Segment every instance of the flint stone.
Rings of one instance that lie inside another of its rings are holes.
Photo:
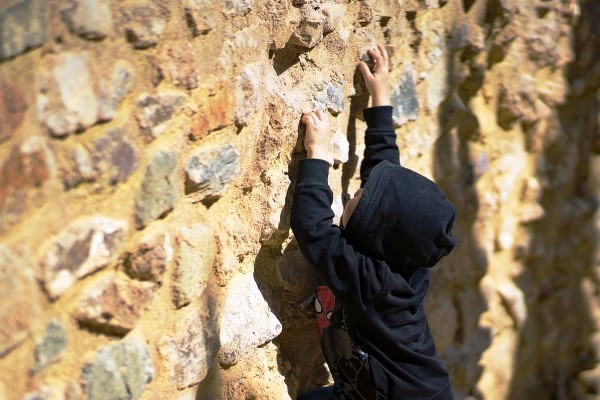
[[[220,346],[219,354],[221,365],[234,365],[247,351],[271,341],[282,332],[282,324],[272,312],[255,282],[252,275],[241,275],[236,277],[230,282],[220,322]]]
[[[123,265],[126,273],[132,278],[146,281],[150,280],[158,283],[162,283],[162,276],[169,265],[172,263],[174,251],[172,244],[172,239],[170,233],[160,233],[156,234],[150,234],[143,237],[140,242],[135,252],[125,252]]]
[[[73,315],[83,326],[95,330],[119,336],[123,336],[131,330],[147,305],[152,300],[154,284],[147,282],[132,281],[120,278],[114,275],[109,275],[103,279],[93,282],[86,287],[80,300],[78,308]]]
[[[108,174],[109,184],[114,185],[126,181],[129,176],[135,171],[138,165],[138,156],[134,146],[124,139],[122,128],[113,128],[106,133],[105,136],[99,139],[94,142],[94,150],[92,159],[95,170],[100,173],[104,173]]]
[[[41,77],[42,85],[37,100],[38,116],[43,125],[55,136],[65,136],[76,131],[90,127],[97,122],[99,114],[99,103],[92,82],[88,64],[88,56],[84,53],[62,53],[56,56],[48,56],[47,61],[48,68],[43,68]]]
[[[407,64],[402,75],[399,83],[392,92],[391,97],[391,102],[394,107],[393,116],[397,125],[402,125],[409,121],[417,119],[419,115],[419,103],[414,82],[414,72],[411,65]]]
[[[185,170],[186,174],[186,194],[191,194],[200,201],[205,200],[215,200],[223,196],[229,183],[239,172],[238,153],[231,144],[220,147],[214,147],[202,150],[188,160]]]
[[[34,275],[31,267],[24,260],[14,255],[7,246],[0,244],[0,305],[0,322],[0,358],[5,356],[29,337],[31,325],[39,314],[38,299],[36,295]]]
[[[213,240],[210,230],[205,226],[200,224],[195,224],[188,227],[180,227],[175,237],[176,246],[175,259],[175,266],[172,291],[174,305],[178,308],[185,306],[201,296],[207,285],[208,279],[213,266],[215,253],[214,249]]]
[[[212,365],[219,346],[218,339],[212,319],[206,313],[204,306],[202,311],[195,307],[190,307],[182,317],[177,319],[171,332],[164,336],[158,344],[158,349],[168,368],[168,379],[176,385],[179,391],[200,382],[206,377]]]
[[[35,348],[35,361],[34,372],[38,372],[59,358],[60,355],[67,345],[68,340],[67,337],[67,332],[60,322],[56,320],[52,320],[47,324],[44,337],[38,342]]]
[[[137,104],[139,110],[136,115],[139,124],[143,134],[147,136],[152,141],[166,131],[172,118],[179,112],[186,101],[187,97],[185,94],[178,92],[164,92],[155,95],[145,94],[139,97]]]
[[[0,13],[0,61],[8,59],[24,52],[28,49],[32,49],[42,45],[48,39],[48,12],[49,6],[47,0],[23,0],[6,9]]]
[[[103,347],[96,355],[94,361],[85,365],[82,371],[82,378],[87,399],[92,400],[112,400],[116,399],[127,400],[139,400],[147,384],[151,382],[154,376],[154,368],[146,344],[139,341],[129,340],[109,346]]]
[[[341,113],[344,108],[344,85],[340,82],[335,82],[327,85],[319,92],[316,94],[312,104],[313,108],[318,109],[326,109],[335,114]]]
[[[235,114],[236,124],[239,126],[245,126],[249,123],[250,118],[257,110],[262,99],[260,87],[261,85],[261,78],[264,72],[264,67],[260,64],[255,64],[251,66],[245,66],[241,74],[236,80],[236,110]]]
[[[121,12],[123,17],[123,23],[128,41],[137,49],[144,49],[156,45],[166,25],[166,19],[170,16],[167,8],[155,6],[145,5],[129,5],[123,8]]]
[[[51,299],[56,299],[66,291],[79,279],[104,267],[115,259],[122,244],[127,228],[126,222],[105,217],[100,215],[89,217],[84,217],[77,220],[46,244],[43,258],[40,263],[43,273],[43,282],[46,290]]]
[[[110,77],[101,80],[98,94],[99,106],[99,120],[104,121],[113,120],[116,116],[116,111],[121,101],[124,97],[130,91],[133,86],[133,67],[126,60],[120,60],[116,62]]]
[[[113,29],[112,17],[110,7],[111,0],[64,0],[64,5],[61,11],[62,18],[72,32],[85,38],[94,39],[102,39],[108,36],[112,33]]]
[[[135,205],[135,212],[136,228],[141,229],[157,218],[161,218],[167,215],[174,208],[178,198],[177,175],[177,155],[173,152],[158,152],[152,159],[146,170],[144,177],[136,198]]]

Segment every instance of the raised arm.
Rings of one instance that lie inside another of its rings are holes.
[[[367,123],[367,129],[365,133],[365,144],[364,157],[361,163],[360,169],[361,187],[364,187],[371,170],[379,163],[384,160],[400,165],[399,149],[396,143],[396,134],[393,127],[392,118],[392,106],[378,106],[363,110],[363,114],[364,118]]]
[[[381,161],[386,160],[399,165],[399,150],[396,144],[396,135],[393,127],[392,116],[393,107],[391,106],[389,80],[389,57],[383,45],[377,45],[377,47],[368,51],[375,62],[374,72],[370,70],[367,64],[361,61],[359,65],[367,88],[372,98],[372,107],[363,110],[363,115],[367,125],[367,129],[365,133],[365,145],[364,157],[360,167],[361,187],[364,186],[371,170]]]

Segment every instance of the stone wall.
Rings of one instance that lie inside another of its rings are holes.
[[[600,184],[600,5],[594,0],[154,0],[2,0],[0,8],[0,399],[293,399],[301,391],[330,381],[317,342],[312,308],[315,279],[288,227],[297,162],[303,156],[301,112],[324,108],[332,115],[331,184],[337,223],[342,211],[342,196],[358,189],[365,125],[360,113],[369,100],[355,65],[375,43],[384,43],[391,56],[394,110],[402,163],[437,181],[459,209],[456,250],[435,269],[427,307],[438,350],[450,369],[457,399],[588,399],[600,397],[600,214],[596,213]]]

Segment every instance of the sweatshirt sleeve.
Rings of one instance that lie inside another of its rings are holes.
[[[395,164],[400,165],[399,149],[396,143],[396,134],[393,127],[392,116],[393,106],[379,106],[363,109],[363,116],[367,124],[367,129],[365,133],[365,144],[364,157],[360,169],[361,187],[364,187],[371,170],[381,161],[387,160]]]
[[[384,261],[371,259],[360,252],[347,242],[342,230],[337,226],[332,224],[334,214],[331,208],[333,195],[328,184],[328,175],[329,165],[326,161],[318,159],[304,159],[299,161],[299,168],[291,213],[291,228],[305,257],[334,294],[338,298],[354,310],[364,309],[375,301],[385,286],[389,269]]]

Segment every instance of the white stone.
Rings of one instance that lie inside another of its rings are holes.
[[[271,341],[281,333],[282,327],[281,323],[273,313],[256,284],[252,274],[237,276],[230,282],[220,321],[220,341],[221,347],[219,352],[220,362],[224,365],[235,365],[240,357],[251,349]]]
[[[79,218],[44,246],[43,256],[40,263],[43,270],[45,287],[51,298],[57,298],[73,285],[75,281],[105,266],[116,258],[119,249],[122,243],[127,226],[126,222],[109,218],[101,215]]]

